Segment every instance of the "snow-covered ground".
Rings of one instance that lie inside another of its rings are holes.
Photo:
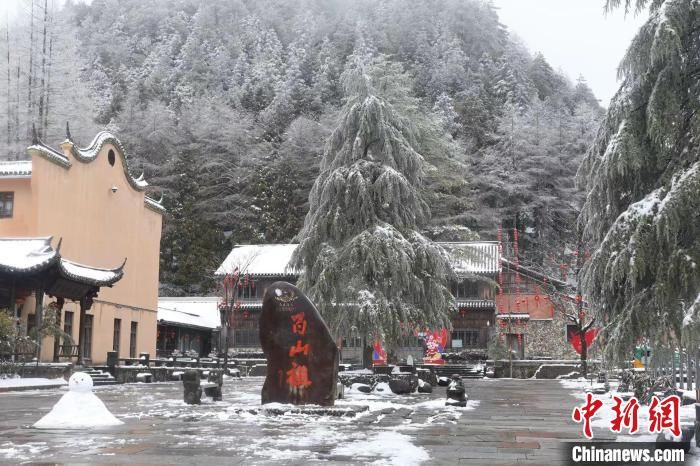
[[[240,380],[226,380],[224,387],[224,402],[212,402],[203,397],[203,405],[186,405],[182,399],[182,385],[178,383],[158,384],[137,384],[103,387],[94,390],[110,410],[125,425],[99,429],[89,429],[66,437],[65,433],[22,428],[17,439],[7,435],[0,442],[0,460],[23,461],[53,455],[113,454],[104,449],[120,445],[131,447],[162,448],[187,451],[194,448],[245,457],[250,465],[327,459],[365,464],[418,465],[428,460],[429,452],[415,441],[420,429],[455,423],[479,406],[479,401],[469,400],[467,407],[445,407],[445,389],[437,386],[433,394],[394,395],[389,390],[367,394],[346,388],[345,398],[336,401],[335,410],[359,411],[355,416],[333,416],[304,411],[279,415],[274,413],[285,406],[276,404],[272,410],[260,405],[260,389],[264,378],[251,377]],[[47,398],[41,394],[45,407],[20,420],[30,425],[38,420],[66,392],[57,389]],[[0,428],[8,426],[0,419]],[[18,393],[4,396],[20,397]]]
[[[41,378],[5,378],[0,380],[0,389],[22,388],[27,387],[38,387],[67,385],[67,382],[62,378],[53,379]]]

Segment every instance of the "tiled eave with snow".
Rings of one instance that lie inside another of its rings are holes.
[[[86,148],[78,148],[70,138],[70,134],[68,131],[68,138],[61,145],[62,149],[67,147],[74,159],[82,163],[90,163],[96,160],[101,150],[106,143],[114,146],[121,160],[125,176],[130,186],[137,191],[142,192],[149,186],[142,173],[137,179],[129,173],[127,157],[123,146],[117,137],[110,132],[102,131],[96,135],[92,142]],[[39,140],[35,139],[32,145],[27,148],[29,155],[41,157],[66,169],[71,168],[72,164],[69,158]],[[144,204],[147,208],[161,214],[166,212],[161,200],[156,200],[145,194]],[[16,164],[22,163],[22,177],[30,179],[32,171],[31,161],[12,162]],[[15,178],[20,177],[12,173],[12,168],[16,171],[18,167],[11,167],[9,163],[5,172],[0,164],[0,178]]]
[[[25,276],[45,273],[54,266],[59,277],[83,285],[99,287],[112,285],[122,278],[124,263],[115,269],[105,269],[88,266],[67,260],[60,256],[60,244],[55,250],[51,245],[52,237],[40,237],[36,238],[0,238],[0,273],[8,275]]]
[[[496,307],[495,301],[491,300],[476,300],[478,299],[470,300],[462,300],[458,299],[456,302],[457,309],[472,310],[478,310],[495,311]]]
[[[32,170],[32,166],[31,161],[0,161],[0,178],[10,179],[25,178],[31,178]]]
[[[522,313],[518,313],[498,314],[497,317],[498,319],[505,320],[530,320],[530,316],[528,312],[524,312]]]
[[[260,245],[238,245],[234,247],[215,273],[216,277],[235,273],[248,274],[252,277],[260,278],[287,277],[296,277],[300,273],[289,265],[298,244],[262,244]],[[439,245],[443,247],[450,257],[453,266],[458,276],[481,275],[492,275],[499,272],[501,267],[500,256],[497,242],[478,242],[448,243],[440,242]]]
[[[493,275],[498,273],[501,269],[500,253],[498,242],[486,241],[473,241],[471,242],[439,242],[438,244],[447,252],[454,271],[458,276],[467,276],[476,274],[481,275]]]
[[[199,330],[213,330],[221,327],[220,316],[218,308],[218,298],[214,297],[170,298],[165,298],[161,297],[158,301],[157,318],[159,324],[191,328]]]

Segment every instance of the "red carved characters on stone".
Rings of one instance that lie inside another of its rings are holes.
[[[303,355],[308,356],[310,348],[310,344],[303,344],[302,340],[297,340],[296,345],[290,348],[289,353],[289,357],[293,357],[300,353],[305,354]]]
[[[307,327],[307,322],[305,316],[303,312],[299,312],[299,313],[292,315],[291,318],[293,322],[292,325],[292,329],[293,333],[301,335],[305,335]]]
[[[291,389],[297,390],[309,387],[312,384],[308,377],[308,369],[306,366],[297,364],[296,362],[292,362],[292,368],[287,371],[287,383]]]

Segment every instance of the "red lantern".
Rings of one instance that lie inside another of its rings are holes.
[[[499,324],[501,328],[505,328],[507,325],[507,323],[505,319],[500,319],[499,322]]]
[[[523,337],[523,336],[520,332],[517,336],[519,345],[522,345]]]
[[[249,312],[246,310],[245,312],[244,310],[243,317],[247,319],[251,316],[250,315]]]
[[[465,316],[465,310],[463,309],[462,308],[459,312],[462,318],[463,317]]]
[[[236,310],[240,311],[241,307],[241,305],[240,301],[237,301],[235,307],[236,305]]]

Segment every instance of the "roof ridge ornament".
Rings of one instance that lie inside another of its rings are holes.
[[[69,122],[67,120],[66,122],[66,138],[68,141],[72,141],[72,139],[69,126]]]
[[[57,245],[55,249],[56,253],[58,254],[60,253],[60,249],[62,245],[62,236],[59,240]]]
[[[34,145],[38,145],[40,142],[37,133],[35,123],[32,123],[32,144]]]

